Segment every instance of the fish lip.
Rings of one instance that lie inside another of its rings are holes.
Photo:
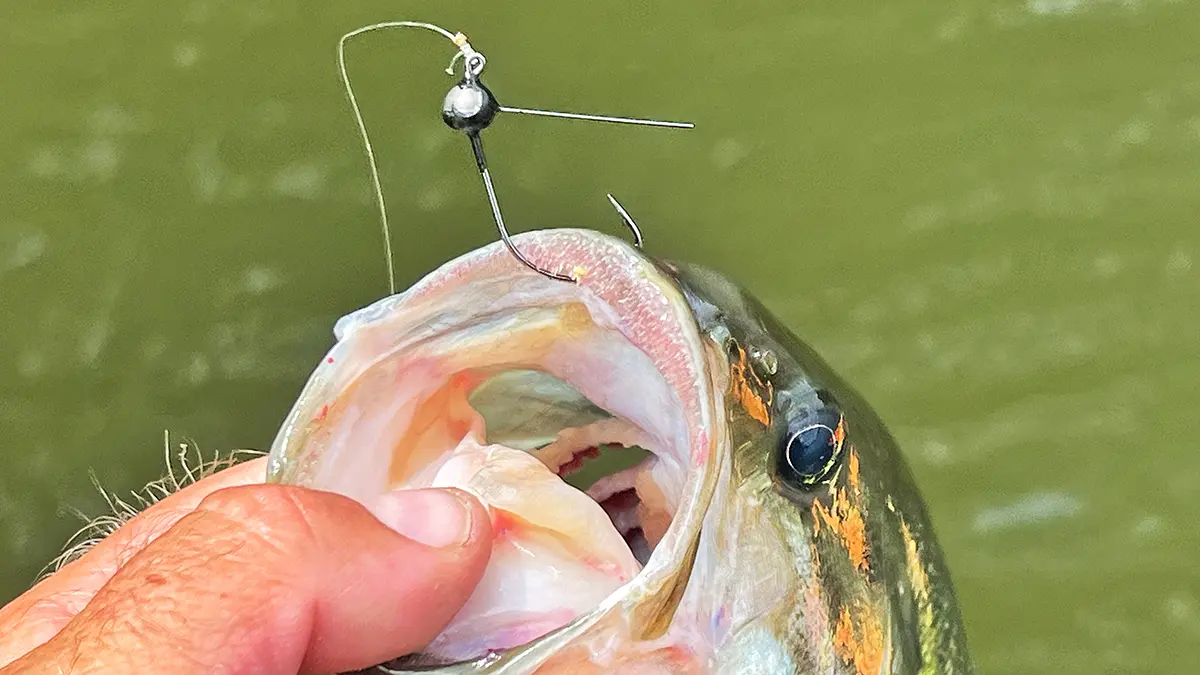
[[[624,241],[589,229],[554,229],[515,234],[512,241],[530,261],[545,269],[576,276],[573,292],[590,294],[612,310],[617,328],[649,357],[679,395],[688,436],[687,479],[674,518],[644,568],[630,581],[609,595],[595,610],[534,641],[505,651],[520,654],[519,661],[537,660],[536,654],[547,656],[599,622],[616,614],[635,637],[671,621],[678,602],[679,584],[685,585],[717,478],[718,451],[724,446],[721,393],[715,382],[709,345],[702,337],[694,315],[671,271]],[[344,366],[339,349],[373,326],[405,308],[436,301],[441,294],[470,282],[505,277],[516,283],[543,283],[548,281],[513,258],[499,241],[445,263],[402,292],[382,299],[340,319],[333,329],[338,342],[313,374],[281,428],[272,447],[267,480],[287,482],[288,462],[309,436],[307,424],[328,395],[329,373]]]

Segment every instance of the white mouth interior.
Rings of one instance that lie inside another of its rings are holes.
[[[615,417],[594,405],[568,384],[544,372],[532,370],[514,370],[497,374],[475,389],[469,400],[472,407],[483,416],[487,443],[528,452],[569,485],[583,492],[600,505],[639,563],[644,564],[668,524],[672,508],[667,505],[651,470],[658,460],[644,446],[649,443],[646,434],[623,418]]]
[[[460,661],[530,641],[591,610],[640,572],[676,513],[688,478],[689,430],[681,402],[654,360],[622,333],[612,308],[579,286],[521,276],[518,286],[503,278],[459,287],[436,302],[412,303],[402,309],[371,307],[339,323],[340,341],[328,357],[328,373],[313,376],[335,394],[308,404],[313,411],[300,461],[303,483],[343,493],[370,507],[384,492],[403,487],[453,486],[471,491],[490,507],[497,535],[484,581],[448,629],[425,652],[434,660]],[[596,454],[624,467],[612,473],[596,470]],[[591,473],[582,491],[563,482]]]

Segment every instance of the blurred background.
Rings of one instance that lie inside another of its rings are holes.
[[[1200,423],[1198,417],[1200,134],[1199,4],[1167,0],[669,1],[434,3],[193,0],[47,4],[4,0],[0,58],[0,603],[22,592],[79,524],[66,510],[102,511],[89,471],[111,490],[132,490],[161,475],[163,430],[213,449],[266,448],[311,369],[331,343],[333,321],[387,292],[382,247],[362,148],[335,70],[334,47],[342,32],[383,19],[421,19],[466,32],[489,59],[486,82],[507,105],[692,120],[697,130],[678,132],[502,116],[485,137],[501,201],[513,230],[569,225],[621,231],[603,194],[616,193],[645,231],[651,253],[713,265],[749,287],[865,394],[903,443],[947,551],[981,673],[1188,673],[1200,648]],[[451,46],[431,33],[402,29],[350,44],[350,66],[376,147],[396,235],[398,282],[404,287],[446,259],[493,240],[493,224],[466,142],[439,121]]]

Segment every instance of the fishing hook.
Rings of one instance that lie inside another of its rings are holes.
[[[643,238],[640,229],[630,215],[610,192],[607,197],[611,204],[618,213],[625,225],[630,229],[634,236],[636,248],[643,249]]]
[[[500,112],[525,115],[664,128],[692,129],[694,123],[575,113],[501,105],[479,78],[487,62],[485,56],[473,48],[463,33],[454,33],[430,23],[409,21],[389,21],[365,26],[345,34],[338,42],[339,71],[367,153],[375,195],[381,218],[390,293],[396,293],[393,256],[387,213],[376,160],[361,111],[350,82],[345,59],[345,44],[350,39],[368,32],[391,28],[417,28],[432,31],[451,41],[458,48],[445,72],[452,75],[459,59],[463,60],[463,77],[444,97],[442,113],[443,121],[451,128],[465,133],[468,138],[477,167],[482,179],[499,235],[509,252],[521,263],[544,276],[563,281],[576,282],[573,277],[542,268],[531,261],[515,246],[505,225],[483,148],[481,132],[488,127]],[[641,248],[643,244],[641,231],[625,209],[609,194],[608,199],[634,236],[636,247]]]

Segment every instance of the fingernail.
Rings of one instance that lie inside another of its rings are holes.
[[[471,510],[469,504],[455,491],[436,489],[411,489],[393,491],[381,497],[374,510],[376,517],[404,536],[431,547],[441,548],[465,544],[471,532]]]

